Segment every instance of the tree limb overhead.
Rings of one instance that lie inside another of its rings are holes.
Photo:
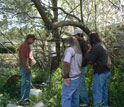
[[[81,23],[74,21],[60,21],[62,22],[54,23],[52,27],[53,29],[57,29],[58,27],[69,26],[73,26],[81,28],[82,30],[88,34],[90,33],[90,30]]]
[[[32,0],[32,1],[36,7],[42,18],[44,22],[47,29],[50,29],[51,27],[51,23],[47,16],[46,15],[45,11],[43,6],[41,5],[40,0]]]

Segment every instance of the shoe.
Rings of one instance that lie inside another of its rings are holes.
[[[88,104],[80,104],[80,107],[88,107]]]

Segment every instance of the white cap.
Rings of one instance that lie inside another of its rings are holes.
[[[78,29],[75,29],[73,35],[79,34],[83,34],[83,32],[80,28],[76,28]]]

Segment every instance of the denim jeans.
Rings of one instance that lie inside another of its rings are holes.
[[[87,87],[85,81],[85,75],[87,71],[86,67],[83,67],[82,70],[81,82],[80,87],[80,98],[83,103],[88,104],[89,102],[88,94],[87,89]]]
[[[70,86],[66,86],[63,82],[62,93],[62,107],[79,107],[79,87],[81,79],[79,76],[79,78],[72,80],[70,78]]]
[[[107,89],[108,82],[110,78],[111,73],[109,69],[108,71],[100,74],[96,73],[94,73],[93,89],[93,93],[94,107],[99,107],[108,106],[108,87]]]
[[[28,74],[21,65],[20,69],[21,77],[22,78],[21,85],[21,98],[20,102],[25,102],[28,98],[29,100],[29,95],[30,91],[31,83],[32,74]]]

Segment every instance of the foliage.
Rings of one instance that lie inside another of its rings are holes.
[[[10,65],[5,65],[7,66],[2,65],[4,66],[0,67],[0,85],[1,83],[0,88],[0,107],[6,107],[7,104],[10,103],[17,101],[20,95],[19,93],[20,89],[20,82],[16,82],[19,84],[12,84],[14,83],[10,84],[7,84],[7,79],[8,81],[9,77],[16,73],[17,74],[18,74],[18,70],[17,67]]]
[[[47,83],[48,83],[47,86],[43,91],[42,99],[47,107],[61,107],[61,100],[62,86],[62,82],[61,71],[61,67],[60,67],[55,71],[53,71],[51,78]]]
[[[32,81],[35,83],[40,84],[44,82],[45,82],[45,84],[48,79],[49,72],[48,71],[44,71],[37,65],[35,65],[32,69]]]
[[[109,93],[109,106],[112,107],[122,107],[123,105],[123,103],[124,97],[122,93],[124,93],[124,71],[123,73],[124,67],[123,68],[124,62],[124,60],[120,59],[115,59],[115,65],[113,65],[113,67],[111,71],[111,78],[108,85]],[[58,68],[52,75],[51,83],[50,86],[46,87],[46,89],[44,89],[42,99],[46,105],[46,106],[51,107],[51,106],[54,107],[61,107],[61,101],[62,85],[61,68]],[[86,78],[86,82],[88,90],[89,97],[90,103],[90,107],[94,106],[93,105],[92,88],[93,74],[93,70],[91,66],[88,66],[87,71]]]
[[[42,19],[38,11],[35,7],[31,0],[1,0],[0,3],[0,14],[1,12],[0,19],[0,39],[2,44],[2,40],[11,42],[10,41],[14,42],[15,46],[13,46],[17,49],[18,48],[18,44],[24,40],[25,36],[29,33],[34,33],[40,39],[50,35],[51,31],[45,31],[45,24]],[[116,26],[112,29],[106,26],[117,23],[117,22],[121,22],[121,16],[118,17],[119,10],[120,8],[120,4],[119,0],[106,0],[83,0],[83,13],[84,25],[90,29],[92,31],[98,30],[101,34],[103,34],[104,39],[108,47],[113,46],[108,44],[107,40],[113,41],[117,41],[117,39],[114,35],[114,34],[119,35],[123,35],[123,30],[121,34]],[[62,87],[61,66],[55,71],[49,71],[48,69],[44,72],[37,66],[36,66],[32,68],[33,70],[33,81],[34,85],[37,83],[41,84],[43,82],[47,84],[47,87],[43,89],[43,92],[42,99],[47,107],[60,107],[61,105],[61,95]],[[114,60],[114,64],[112,70],[112,74],[111,79],[109,83],[109,105],[112,107],[122,107],[124,98],[122,94],[123,92],[124,94],[124,72],[123,74],[124,69],[123,64],[124,66],[124,60],[122,59],[112,59]],[[4,55],[0,60],[0,107],[6,106],[7,103],[12,102],[19,100],[19,95],[20,81],[16,84],[17,86],[14,90],[14,86],[8,87],[5,91],[3,87],[6,82],[9,76],[14,74],[19,73],[17,67],[15,66],[11,66],[10,64],[6,64],[6,58]],[[70,20],[79,22],[78,21],[74,16],[79,17],[77,18],[81,19],[80,2],[77,0],[51,0],[54,1],[58,1],[58,6],[63,9],[61,9],[59,9],[57,18],[58,16],[57,22]],[[88,89],[89,96],[90,102],[90,106],[94,105],[93,104],[92,91],[93,71],[91,66],[88,66],[88,71],[86,75],[86,81]],[[53,23],[54,17],[53,10],[55,10],[51,7],[53,6],[51,1],[47,0],[42,1],[40,0],[42,4],[47,16],[51,23]],[[62,27],[60,30],[59,34],[56,36],[60,36],[62,32],[72,32],[73,30],[72,28],[68,27]],[[68,15],[63,11],[61,10],[64,9],[67,12],[72,15]],[[10,92],[18,92],[14,94]],[[39,44],[42,44],[40,40]],[[40,50],[38,54],[41,54]],[[44,64],[47,61],[43,61]],[[48,32],[48,35],[45,34]],[[83,23],[82,21],[79,23]],[[8,59],[8,54],[7,57]]]
[[[16,51],[17,50],[13,47],[8,47],[10,46],[4,47],[0,45],[0,53],[15,53]]]
[[[0,94],[0,107],[7,107],[5,106],[9,103],[11,103],[9,94],[5,93],[4,94]]]
[[[111,81],[110,85],[109,83],[109,102],[111,106],[112,107],[117,107],[115,106],[119,107],[122,107],[124,103],[123,104],[124,96],[121,94],[124,93],[124,71],[123,73],[124,69],[124,65],[123,67],[124,63],[124,60],[119,58],[116,58],[114,63],[113,68],[111,73],[112,73],[110,82]]]
[[[62,68],[61,66],[55,71],[48,72],[50,71],[43,72],[38,66],[35,66],[31,69],[33,70],[33,74],[32,78],[34,87],[36,83],[40,84],[42,83],[46,84],[45,87],[39,87],[42,91],[42,95],[40,99],[42,100],[47,107],[61,107],[61,100],[62,86],[63,80],[61,76]],[[109,93],[109,106],[112,107],[123,107],[123,103],[124,97],[122,93],[124,93],[124,69],[123,64],[124,66],[124,61],[123,59],[116,58],[114,61],[111,72],[111,77],[110,81],[108,85]],[[18,101],[19,101],[20,85],[20,81],[18,81],[16,85],[12,86],[14,85],[11,84],[11,87],[4,88],[4,86],[10,76],[15,74],[19,74],[19,71],[17,67],[15,66],[7,65],[3,65],[0,69],[0,81],[1,85],[0,86],[0,107],[4,107],[9,103],[14,103]],[[87,70],[86,79],[90,103],[90,106],[92,107],[93,103],[92,90],[93,72],[93,70],[91,66],[88,66]],[[16,86],[16,89],[15,87],[13,86]]]

